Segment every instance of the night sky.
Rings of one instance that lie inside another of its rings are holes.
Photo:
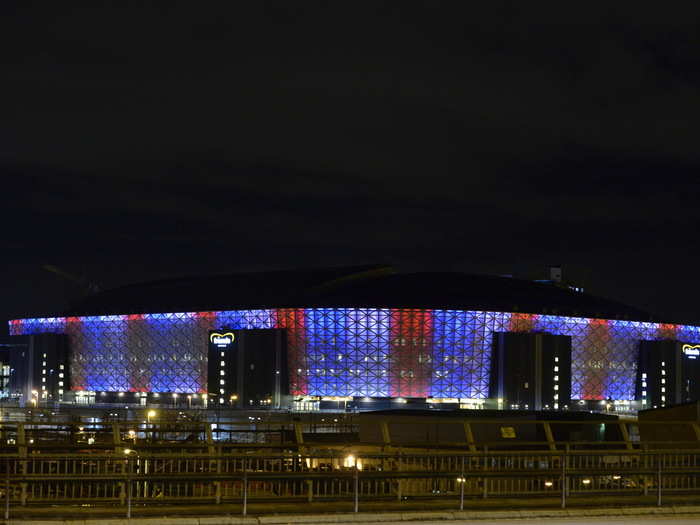
[[[700,324],[698,267],[700,86],[699,10],[690,3],[486,2],[396,2],[164,2],[159,6],[137,2],[52,2],[4,2],[0,3],[2,58],[2,115],[0,119],[0,210],[3,226],[0,269],[0,335],[6,333],[5,318],[62,311],[85,287],[42,268],[48,264],[103,288],[152,279],[194,274],[390,262],[405,270],[446,270],[545,278],[547,265],[563,264],[564,277],[594,293],[644,308],[668,318]]]

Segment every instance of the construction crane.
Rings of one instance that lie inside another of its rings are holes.
[[[42,265],[42,269],[55,274],[78,285],[86,294],[96,293],[96,292],[100,291],[100,286],[84,277],[79,277],[60,268],[54,265],[48,264]]]

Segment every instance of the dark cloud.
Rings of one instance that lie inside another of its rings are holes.
[[[9,291],[1,310],[15,316],[25,311],[58,308],[80,291],[39,268],[48,261],[109,286],[167,275],[334,264],[395,262],[410,270],[438,268],[542,277],[547,264],[564,263],[566,274],[598,293],[684,319],[697,318],[693,296],[698,295],[695,196],[697,192],[698,52],[697,7],[681,2],[664,7],[617,3],[605,6],[499,2],[482,5],[452,2],[347,4],[268,2],[147,5],[99,2],[79,7],[60,4],[2,6],[5,92],[0,134],[0,171],[5,189],[0,199],[8,255],[3,279]]]

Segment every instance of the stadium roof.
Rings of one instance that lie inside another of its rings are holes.
[[[252,273],[171,279],[131,285],[99,292],[86,298],[69,311],[66,315],[97,315],[225,310],[282,307],[358,307],[454,309],[500,311],[650,321],[650,314],[633,307],[552,284],[502,277],[442,272],[420,273],[397,273],[391,266],[374,266]]]

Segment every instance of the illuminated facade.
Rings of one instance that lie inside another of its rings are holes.
[[[285,329],[290,393],[299,396],[461,399],[464,403],[487,399],[494,335],[498,332],[541,332],[571,337],[571,397],[575,399],[604,400],[634,400],[640,341],[676,340],[700,345],[700,327],[684,325],[549,315],[462,310],[365,308],[281,308],[248,310],[20,319],[10,321],[10,335],[49,333],[67,334],[70,348],[70,387],[73,391],[205,393],[207,388],[207,350],[209,331],[221,329]]]

